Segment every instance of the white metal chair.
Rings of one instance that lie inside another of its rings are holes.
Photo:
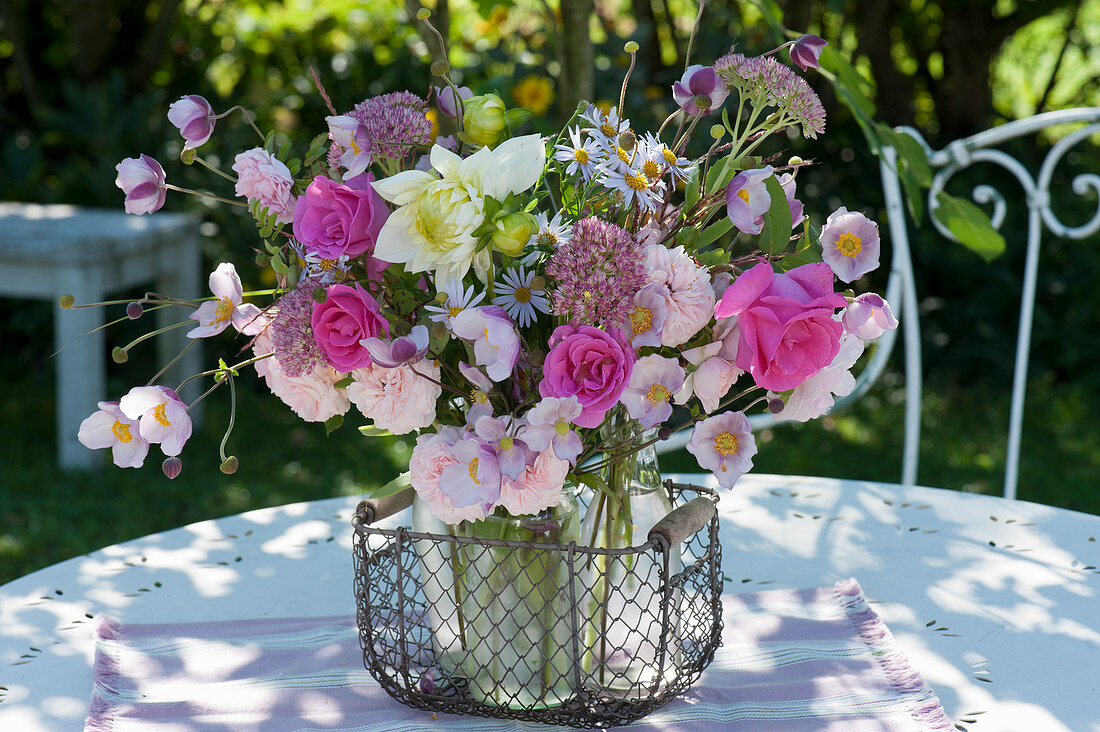
[[[1100,203],[1089,221],[1077,227],[1066,226],[1052,213],[1050,185],[1054,171],[1068,150],[1100,130],[1100,106],[1049,112],[1005,124],[950,143],[941,150],[933,150],[915,129],[898,127],[898,131],[911,135],[923,148],[935,173],[927,197],[929,216],[940,235],[956,241],[954,235],[930,213],[938,208],[937,196],[956,173],[978,163],[987,163],[999,166],[1014,177],[1025,193],[1028,209],[1026,255],[1014,371],[1004,489],[1005,498],[1016,498],[1022,425],[1039,255],[1044,225],[1049,232],[1060,238],[1083,239],[1100,231]],[[903,455],[902,483],[907,487],[916,483],[919,454],[922,374],[919,319],[906,212],[898,174],[896,149],[887,146],[880,149],[880,166],[892,253],[890,273],[885,295],[899,321],[905,344],[905,435]],[[1050,127],[1073,123],[1086,123],[1054,144],[1044,158],[1035,176],[1024,165],[996,147],[1020,137],[1035,136]],[[882,336],[849,396],[836,400],[835,411],[864,395],[882,373],[898,336],[895,330]],[[976,186],[971,193],[976,204],[993,204],[991,223],[999,230],[1006,213],[1005,196],[989,183]],[[1091,188],[1100,198],[1100,175],[1089,173],[1076,176],[1072,182],[1073,193],[1084,196]],[[686,431],[659,445],[662,453],[676,449],[687,443],[690,435]],[[754,427],[774,426],[778,423],[767,414],[750,417]],[[1013,246],[1010,236],[1005,245]]]

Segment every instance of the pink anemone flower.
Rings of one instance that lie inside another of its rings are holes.
[[[197,310],[188,317],[199,322],[199,326],[187,332],[187,337],[194,339],[212,336],[222,332],[231,322],[236,330],[247,335],[256,335],[262,330],[265,323],[260,317],[261,311],[257,306],[243,302],[243,291],[240,279],[231,263],[221,263],[209,277],[209,286],[216,299],[203,302]]]

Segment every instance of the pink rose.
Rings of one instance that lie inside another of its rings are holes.
[[[289,376],[274,356],[255,362],[255,370],[265,381],[272,393],[286,404],[298,417],[307,422],[324,422],[337,415],[345,414],[351,406],[345,391],[334,386],[344,376],[325,364],[316,365],[307,373],[297,376]],[[272,337],[272,328],[267,328],[256,337],[253,343],[254,355],[259,356],[273,353],[275,349]]]
[[[617,403],[630,378],[636,355],[618,329],[610,328],[607,332],[588,325],[564,325],[556,328],[549,341],[551,348],[544,362],[544,377],[538,388],[542,397],[576,397],[582,408],[581,414],[572,422],[581,427],[596,427],[601,423],[607,411]]]
[[[373,251],[377,236],[389,213],[384,201],[375,193],[368,178],[355,188],[340,184],[318,175],[299,199],[294,210],[293,232],[296,239],[309,251],[329,260],[336,260],[343,256],[354,257]]]
[[[389,324],[381,314],[378,302],[356,282],[351,285],[335,285],[328,287],[325,303],[314,303],[311,323],[314,337],[318,345],[335,368],[346,372],[372,364],[368,349],[359,342],[363,339],[377,337],[382,333],[389,337]]]
[[[838,353],[842,326],[833,317],[835,309],[846,305],[846,298],[833,291],[833,276],[828,264],[816,263],[797,267],[784,274],[774,273],[769,263],[760,263],[737,278],[725,292],[715,310],[715,318],[737,317],[739,337],[735,364],[740,368],[749,372],[758,386],[778,392],[793,389],[831,363]]]
[[[535,514],[558,504],[570,463],[555,456],[552,450],[547,449],[539,453],[515,481],[503,475],[499,503],[513,515]]]
[[[290,222],[295,208],[295,198],[292,192],[294,181],[292,174],[285,164],[263,149],[257,148],[240,153],[236,157],[232,168],[238,175],[238,180],[235,186],[236,195],[244,197],[250,201],[257,200],[272,213],[277,215],[277,220],[280,224]]]
[[[443,391],[438,383],[440,379],[440,369],[433,361],[420,360],[411,365],[402,364],[390,369],[374,364],[353,372],[354,382],[346,388],[348,396],[364,416],[373,421],[376,428],[388,430],[394,434],[404,434],[430,426],[436,417],[436,401]]]

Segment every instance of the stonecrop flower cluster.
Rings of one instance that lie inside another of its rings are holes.
[[[247,359],[206,372],[216,386],[234,382],[249,365],[301,419],[335,428],[353,407],[377,430],[418,434],[409,464],[411,484],[439,518],[451,523],[482,518],[496,510],[528,515],[557,504],[564,484],[582,482],[605,464],[681,429],[694,428],[686,449],[727,489],[751,466],[756,449],[746,412],[768,410],[779,420],[818,417],[854,387],[850,370],[868,342],[897,324],[881,296],[837,291],[879,266],[878,226],[861,213],[840,208],[817,231],[796,196],[801,159],[761,158],[760,145],[790,127],[813,139],[825,131],[825,111],[809,84],[775,50],[758,58],[731,51],[712,66],[691,65],[669,91],[677,109],[655,130],[636,129],[620,106],[583,103],[554,138],[522,133],[529,111],[508,108],[497,94],[457,86],[444,65],[426,98],[409,91],[382,94],[327,117],[327,127],[301,159],[260,132],[261,144],[236,156],[230,176],[238,202],[255,216],[262,241],[256,260],[278,274],[275,293],[246,293],[232,264],[221,263],[210,276],[211,297],[199,303],[150,298],[193,308],[191,338],[207,338],[231,329],[247,344]],[[192,425],[177,390],[153,384],[135,388],[117,403],[107,402],[81,426],[80,439],[91,448],[111,448],[119,467],[139,466],[154,443],[166,454],[165,472],[174,477]],[[118,181],[130,213],[152,213],[173,190],[160,163],[145,155],[118,164]],[[167,115],[184,137],[183,163],[213,166],[198,154],[224,116],[193,94],[173,103]],[[635,445],[604,444],[600,427],[622,414],[650,432]],[[824,40],[806,35],[784,46],[801,70],[816,68]],[[223,445],[223,471],[237,469]]]

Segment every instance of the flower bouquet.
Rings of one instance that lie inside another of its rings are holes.
[[[756,410],[801,422],[822,414],[854,385],[850,371],[868,341],[897,324],[881,296],[836,291],[879,265],[878,226],[861,213],[838,208],[819,230],[804,213],[795,188],[803,160],[763,154],[764,144],[791,130],[813,139],[824,131],[825,111],[809,84],[774,52],[755,58],[732,51],[709,66],[690,65],[671,89],[677,109],[654,130],[636,129],[622,108],[631,71],[626,72],[618,107],[582,103],[556,135],[523,134],[530,111],[508,108],[498,95],[461,87],[444,61],[432,66],[437,81],[425,97],[405,90],[371,97],[349,110],[332,109],[326,125],[301,158],[257,128],[259,147],[239,153],[229,174],[198,153],[223,117],[198,95],[181,98],[167,112],[185,140],[182,162],[203,165],[232,183],[235,197],[220,199],[245,207],[259,226],[256,265],[275,270],[275,289],[246,293],[232,264],[221,263],[209,277],[212,296],[195,303],[152,292],[126,307],[131,316],[148,307],[189,307],[190,338],[209,338],[231,329],[247,340],[248,357],[196,375],[213,380],[207,393],[237,380],[250,366],[301,419],[336,428],[353,406],[377,432],[418,433],[408,469],[418,527],[457,540],[450,551],[420,554],[425,589],[440,664],[420,677],[419,686],[436,688],[435,674],[463,675],[467,689],[484,705],[553,706],[570,700],[569,670],[579,665],[616,694],[661,685],[639,617],[654,617],[661,598],[630,583],[651,570],[613,553],[636,545],[672,507],[657,470],[654,445],[679,430],[693,430],[686,447],[725,490],[750,468],[756,449],[746,413]],[[176,476],[190,428],[189,405],[156,378],[85,419],[78,438],[91,448],[110,448],[119,467],[140,466],[153,443],[162,449],[167,477]],[[167,190],[216,197],[171,185],[159,163],[144,155],[118,164],[118,180],[129,213],[150,213],[162,207]],[[562,607],[563,559],[539,544],[572,545],[610,550],[583,561],[584,582],[571,607]],[[815,67],[824,40],[806,35],[783,46],[802,71]],[[585,633],[572,645],[559,641],[578,627],[569,614],[580,612]],[[238,469],[222,442],[222,470]],[[678,557],[658,571],[676,572]],[[626,44],[632,67],[637,44]]]

